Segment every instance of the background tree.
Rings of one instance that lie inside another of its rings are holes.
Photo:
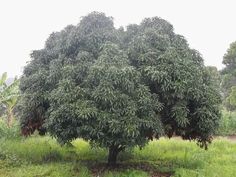
[[[26,135],[33,133],[35,129],[48,132],[62,143],[69,142],[78,137],[83,138],[89,142],[109,149],[108,162],[111,166],[115,164],[118,153],[128,147],[138,146],[142,147],[151,139],[165,135],[171,136],[175,134],[189,140],[196,139],[201,147],[207,147],[218,124],[220,116],[219,111],[220,95],[214,85],[213,80],[203,64],[203,60],[198,52],[189,48],[185,39],[181,36],[174,33],[172,25],[162,19],[156,17],[144,19],[140,25],[128,25],[126,32],[121,28],[115,30],[112,17],[107,17],[102,13],[94,12],[84,17],[77,26],[70,25],[60,32],[54,33],[47,40],[44,48],[33,52],[31,56],[31,62],[25,67],[20,86],[22,97],[20,102],[22,133]]]
[[[229,48],[224,56],[223,61],[224,66],[225,64],[225,68],[221,71],[222,77],[222,89],[223,95],[224,105],[228,110],[232,110],[231,111],[236,109],[236,106],[232,105],[227,98],[228,98],[232,89],[230,89],[234,86],[236,86],[236,42],[232,42],[234,43],[231,43]]]
[[[215,88],[220,90],[221,88],[221,84],[222,80],[221,75],[217,68],[218,67],[212,66],[207,66],[206,69],[206,73],[207,71],[209,76],[210,74],[212,81],[213,79],[213,83],[215,87]]]
[[[232,86],[231,89],[231,90],[228,97],[226,99],[227,102],[232,106],[236,107],[236,86]]]
[[[18,85],[20,81],[15,78],[15,79],[13,82],[8,85],[7,86],[6,80],[7,82],[7,73],[3,73],[0,79],[0,105],[5,109],[3,109],[7,116],[7,123],[8,127],[11,127],[13,123],[14,120],[13,109],[17,102],[17,99],[19,95]]]

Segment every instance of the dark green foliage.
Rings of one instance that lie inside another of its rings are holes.
[[[77,26],[69,26],[60,32],[53,33],[46,42],[45,48],[33,52],[31,62],[25,67],[20,86],[23,95],[19,105],[22,111],[21,119],[22,133],[26,135],[32,133],[35,129],[46,130],[62,143],[66,143],[76,138],[80,137],[98,145],[109,148],[110,153],[109,158],[111,163],[116,162],[114,156],[127,147],[132,147],[136,145],[143,146],[154,137],[159,137],[166,134],[170,136],[174,134],[179,135],[186,139],[197,139],[201,146],[207,147],[218,124],[220,115],[219,110],[220,96],[209,73],[203,64],[203,60],[198,52],[189,48],[185,38],[173,32],[173,26],[166,21],[157,17],[145,19],[140,25],[129,25],[126,30],[114,28],[112,18],[106,16],[102,13],[94,12],[83,18]]]
[[[206,146],[205,143],[210,141],[210,137],[218,123],[219,117],[219,108],[220,96],[214,84],[214,80],[204,67],[202,58],[198,52],[189,48],[183,37],[174,34],[172,26],[167,24],[168,23],[158,18],[150,18],[152,19],[147,19],[142,22],[137,33],[133,36],[133,40],[129,44],[130,47],[128,52],[130,59],[135,66],[141,71],[143,78],[142,80],[148,85],[152,93],[157,94],[162,105],[163,105],[163,109],[160,111],[162,124],[164,125],[165,134],[171,136],[174,134],[179,135],[187,139],[198,139],[201,145]],[[129,27],[127,32],[129,34]]]

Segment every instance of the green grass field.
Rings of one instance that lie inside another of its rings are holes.
[[[117,169],[105,169],[107,150],[98,148],[91,148],[87,142],[79,139],[73,142],[73,146],[65,146],[61,147],[55,140],[48,137],[41,137],[36,136],[25,139],[0,139],[0,177],[71,177],[75,176],[82,177],[96,176],[113,177],[136,177],[161,176],[190,177],[236,177],[236,143],[223,139],[214,140],[207,151],[200,148],[193,142],[185,141],[178,139],[167,139],[161,138],[160,140],[151,142],[142,150],[138,148],[121,153],[119,157],[119,165]]]

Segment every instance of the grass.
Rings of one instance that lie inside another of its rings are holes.
[[[80,139],[76,140],[72,142],[73,146],[65,146],[61,147],[55,140],[49,137],[41,137],[36,136],[25,139],[5,139],[0,140],[0,177],[71,177],[75,176],[82,177],[90,177],[100,170],[102,172],[100,176],[109,177],[148,177],[152,173],[157,172],[160,174],[171,174],[175,177],[234,177],[236,173],[236,143],[223,139],[217,139],[210,145],[207,151],[201,149],[193,142],[184,141],[179,139],[168,139],[162,138],[157,141],[150,142],[146,147],[141,150],[138,148],[121,153],[119,157],[121,168],[114,170],[102,170],[106,162],[107,152],[105,149],[97,148],[92,149],[88,143]]]

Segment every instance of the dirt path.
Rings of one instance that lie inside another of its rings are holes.
[[[236,144],[236,135],[230,135],[228,136],[215,136],[212,138],[217,139],[222,139],[223,138],[228,140],[232,142],[235,142]],[[172,138],[182,140],[182,138],[178,136],[176,136]]]
[[[228,136],[218,136],[214,137],[214,139],[223,138],[224,138],[230,141],[235,142],[236,142],[236,135],[232,135]]]
[[[228,139],[228,140],[236,142],[236,135],[232,135],[230,136],[225,137]]]

